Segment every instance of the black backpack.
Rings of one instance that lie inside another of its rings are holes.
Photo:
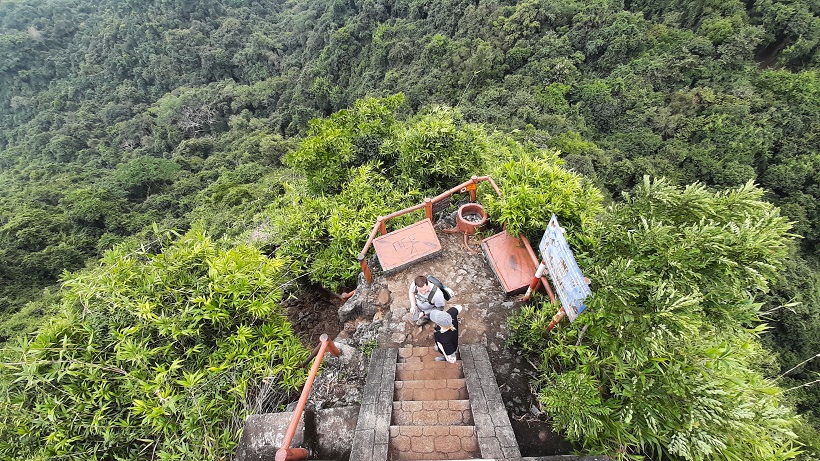
[[[427,275],[427,281],[433,285],[433,287],[428,295],[428,302],[432,305],[432,300],[435,293],[437,289],[441,290],[444,297],[445,301],[449,301],[451,299],[453,292],[437,278],[431,275]]]

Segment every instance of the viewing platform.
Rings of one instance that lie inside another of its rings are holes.
[[[490,176],[474,177],[470,180],[423,203],[378,218],[364,247],[358,258],[366,278],[371,283],[373,279],[367,259],[368,249],[373,248],[382,271],[388,275],[408,268],[414,264],[440,255],[442,248],[433,220],[435,212],[444,210],[450,205],[452,196],[457,193],[469,194],[470,203],[460,206],[456,211],[454,227],[439,230],[444,233],[463,233],[465,247],[470,251],[468,239],[486,226],[488,217],[482,206],[476,202],[476,192],[478,183],[485,181],[489,182],[498,195],[502,194]],[[502,231],[481,241],[480,246],[496,277],[508,296],[523,293],[530,284],[539,262],[528,241],[523,235],[514,236]],[[410,225],[387,232],[387,222],[392,219],[424,209],[425,218]],[[547,281],[543,278],[542,283],[547,286]]]
[[[509,412],[526,413],[532,407],[528,376],[521,373],[525,367],[505,345],[509,335],[506,322],[519,311],[521,293],[531,284],[539,261],[526,238],[501,231],[486,237],[488,216],[476,199],[476,183],[486,180],[500,193],[490,177],[474,179],[424,203],[378,218],[359,257],[363,275],[354,293],[337,311],[344,327],[336,340],[342,344],[363,345],[362,333],[366,332],[367,343],[378,342],[378,347],[372,350],[365,382],[358,405],[358,417],[339,422],[338,434],[318,434],[318,448],[340,442],[350,447],[349,461],[464,460],[519,460],[568,461],[582,458],[560,456],[535,458],[522,457],[517,430],[534,440],[550,439],[558,453],[568,453],[568,445],[543,422],[538,436],[530,436],[532,429],[515,425]],[[456,292],[446,304],[462,306],[459,316],[459,359],[454,363],[434,361],[432,324],[416,326],[409,309],[408,290],[415,276],[434,275]],[[388,232],[388,222],[402,215],[424,211],[419,220]],[[458,203],[451,204],[451,195],[461,194]],[[322,424],[317,410],[315,424]],[[354,355],[359,348],[346,347]],[[520,405],[512,401],[525,397]]]

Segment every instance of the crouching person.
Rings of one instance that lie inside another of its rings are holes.
[[[428,282],[427,277],[422,275],[417,277],[411,282],[409,291],[410,311],[413,315],[413,319],[416,325],[422,325],[429,321],[429,316],[431,312],[437,309],[444,309],[445,303],[445,299],[442,291],[434,287]]]
[[[430,312],[430,319],[436,324],[434,333],[435,349],[443,355],[435,358],[436,361],[446,361],[453,363],[457,361],[458,343],[458,315],[461,310],[462,306],[454,306],[446,311],[434,310]]]

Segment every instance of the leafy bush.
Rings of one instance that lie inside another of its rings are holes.
[[[341,127],[332,119],[315,119],[311,120],[307,138],[302,143],[299,150],[285,156],[285,163],[293,168],[301,170],[306,175],[313,190],[318,192],[327,191],[336,191],[347,179],[346,174],[354,156],[353,147],[350,137],[345,128]]]
[[[315,193],[338,193],[349,179],[347,175],[351,168],[369,164],[376,170],[409,187],[436,190],[451,187],[479,171],[488,150],[487,135],[481,127],[465,122],[460,112],[451,108],[438,106],[407,121],[396,120],[396,112],[404,104],[404,95],[400,93],[386,98],[368,98],[357,101],[352,108],[339,111],[327,118],[311,120],[308,135],[302,142],[299,149],[285,156],[285,163],[306,175],[310,190]]]
[[[48,288],[40,291],[36,300],[28,303],[21,309],[13,314],[3,313],[0,317],[0,342],[4,343],[12,338],[23,335],[29,335],[36,332],[37,329],[47,322],[50,317],[57,314],[56,310],[60,300],[61,294],[55,290]]]
[[[820,303],[820,276],[816,267],[810,262],[792,254],[773,288],[764,300],[765,317],[772,325],[762,336],[765,346],[777,354],[780,367],[777,374],[781,377],[780,386],[787,388],[796,388],[788,393],[804,420],[815,427],[820,427],[820,386],[815,385],[820,373],[820,357],[815,356],[820,350],[820,312],[817,308]],[[800,429],[801,442],[810,446],[805,448],[806,453],[801,459],[811,460],[820,458],[820,433],[815,429],[808,427]]]
[[[751,328],[761,304],[753,303],[754,296],[766,290],[786,254],[789,224],[771,204],[760,201],[762,191],[750,185],[715,194],[696,184],[681,190],[660,181],[646,181],[621,204],[610,207],[593,230],[592,248],[577,255],[585,274],[593,281],[593,297],[587,300],[587,310],[570,326],[559,326],[547,340],[526,330],[515,336],[525,350],[540,351],[540,400],[553,419],[554,427],[584,446],[585,452],[613,454],[619,459],[662,458],[677,460],[777,460],[795,457],[795,418],[773,382],[764,378],[761,371],[774,365],[771,357],[760,345],[758,335],[765,327]],[[551,306],[523,310],[513,324],[542,323]]]
[[[151,193],[174,180],[180,168],[175,162],[169,160],[147,156],[140,156],[120,165],[115,174],[115,178],[122,189],[128,191],[129,197],[134,200],[146,200]]]
[[[22,338],[4,352],[3,373],[0,379],[0,458],[11,459],[216,459],[230,455],[236,444],[240,426],[246,414],[275,407],[304,381],[304,370],[297,367],[308,353],[294,335],[279,306],[284,260],[267,258],[249,246],[222,248],[198,231],[191,231],[155,254],[143,247],[130,251],[122,246],[108,252],[97,268],[66,277],[61,312],[32,339]]]
[[[434,107],[430,112],[416,117],[403,126],[397,140],[399,179],[415,187],[446,190],[474,174],[482,174],[480,168],[488,151],[488,139],[483,129],[477,125],[465,123],[460,113],[456,110],[444,107]]]
[[[510,318],[507,323],[510,333],[508,340],[508,344],[515,345],[525,354],[531,356],[538,356],[541,352],[540,346],[548,337],[547,327],[550,323],[554,315],[558,310],[556,306],[552,306],[549,302],[537,302],[541,299],[540,294],[536,293],[533,298],[536,302],[522,306],[519,312]]]
[[[389,154],[381,148],[383,143],[392,137],[395,127],[395,111],[404,104],[404,95],[400,93],[390,97],[382,98],[367,98],[356,101],[353,108],[339,111],[326,119],[311,119],[307,136],[302,142],[298,150],[290,153],[285,157],[285,163],[306,175],[310,188],[315,192],[337,192],[348,179],[347,174],[351,167],[360,166],[372,161],[376,162],[388,160],[382,157]]]
[[[418,202],[420,198],[417,194],[398,191],[391,181],[374,171],[372,166],[366,165],[349,171],[350,182],[344,184],[338,195],[315,197],[310,195],[304,186],[287,184],[285,196],[265,213],[270,224],[261,240],[263,244],[275,249],[276,254],[293,261],[294,274],[300,276],[309,274],[309,280],[334,290],[354,283],[360,269],[357,256],[362,249],[378,217],[406,207]],[[412,222],[411,214],[388,222],[391,230]]]
[[[254,217],[285,193],[283,183],[292,178],[294,173],[290,170],[282,168],[271,171],[255,163],[250,163],[234,170],[227,171],[207,187],[188,199],[194,206],[189,215],[192,221],[199,223],[207,229],[211,235],[233,237],[242,234],[254,225]]]
[[[553,213],[557,215],[563,226],[583,231],[591,225],[595,217],[601,210],[602,197],[600,192],[579,175],[562,168],[556,153],[547,151],[530,149],[529,153],[519,148],[511,159],[495,167],[492,172],[502,193],[501,198],[493,194],[486,196],[487,208],[493,219],[505,226],[510,234],[515,235],[522,232],[530,238],[535,239],[543,233]]]

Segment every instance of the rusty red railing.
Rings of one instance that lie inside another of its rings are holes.
[[[529,287],[528,292],[535,291],[538,289],[538,285],[543,285],[552,303],[557,301],[545,274],[538,279],[539,282]],[[539,262],[539,261],[527,237],[522,233],[520,237],[529,255],[537,267]],[[524,301],[528,301],[529,297],[525,295]]]
[[[282,447],[277,450],[274,461],[305,460],[308,456],[308,451],[304,448],[299,447],[291,448],[290,446],[297,430],[298,424],[308,399],[312,386],[320,365],[326,352],[330,352],[335,356],[339,356],[340,352],[333,342],[329,340],[327,334],[320,335],[320,346],[312,351],[311,355],[316,357],[305,384],[302,391],[301,395],[286,432],[283,440]]]
[[[362,271],[369,284],[372,283],[373,279],[367,260],[367,254],[377,234],[384,235],[387,233],[386,222],[391,219],[401,216],[424,208],[426,217],[432,221],[433,217],[433,204],[451,196],[456,193],[462,193],[469,192],[471,201],[476,202],[476,191],[478,183],[488,181],[497,194],[501,196],[500,190],[494,181],[490,176],[472,176],[471,179],[431,199],[426,197],[423,203],[419,204],[397,211],[385,216],[379,216],[362,250],[359,254],[357,258],[360,263]]]

